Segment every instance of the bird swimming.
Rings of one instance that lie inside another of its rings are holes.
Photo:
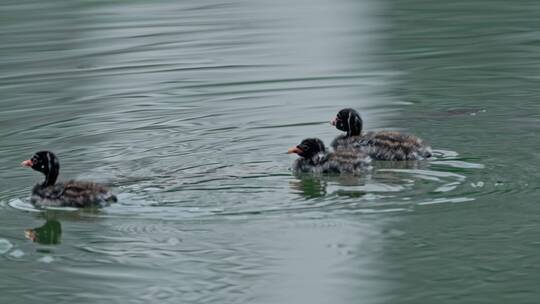
[[[334,152],[327,152],[323,142],[317,138],[308,138],[303,140],[300,144],[289,149],[287,153],[295,153],[300,157],[293,163],[293,171],[299,173],[331,173],[338,174],[347,173],[357,175],[361,174],[367,170],[371,161],[368,155],[363,152],[342,150]]]
[[[413,135],[392,131],[369,132],[365,133],[362,132],[363,122],[358,112],[350,108],[346,108],[339,111],[334,119],[331,120],[331,124],[339,130],[347,132],[336,137],[331,144],[332,148],[336,151],[343,150],[349,150],[360,151],[369,155],[372,159],[379,160],[401,161],[406,160],[420,160],[428,158],[432,156],[431,147],[423,142],[423,140]]]
[[[56,181],[59,174],[60,166],[58,158],[51,151],[38,151],[31,159],[23,161],[21,165],[42,173],[46,176],[43,183],[37,184],[33,187],[30,201],[34,205],[40,207],[75,207],[79,208],[90,207],[102,207],[118,200],[106,186],[94,182],[78,181],[73,180],[57,183]]]

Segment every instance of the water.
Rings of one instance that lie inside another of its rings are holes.
[[[1,157],[0,162],[0,298],[7,303],[408,303],[537,303],[538,265],[538,160],[540,43],[537,23],[540,5],[534,1],[455,1],[447,3],[417,0],[395,1],[182,1],[53,1],[5,1],[0,12]],[[434,161],[403,164],[374,163],[374,172],[360,178],[293,176],[289,168],[294,158],[284,152],[307,136],[318,136],[328,144],[337,133],[326,122],[345,105],[361,110],[367,129],[393,129],[414,133],[429,141],[436,150]],[[101,211],[53,210],[38,213],[24,208],[31,186],[43,177],[19,167],[19,163],[41,149],[51,149],[61,158],[61,179],[89,179],[112,184],[121,202]]]

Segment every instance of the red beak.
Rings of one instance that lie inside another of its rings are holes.
[[[337,117],[333,118],[330,122],[330,123],[332,126],[336,126],[337,121]]]
[[[33,162],[30,160],[26,160],[24,161],[20,164],[24,167],[31,167],[33,166]]]
[[[294,147],[290,148],[289,148],[287,152],[287,154],[291,154],[294,153],[299,154],[303,152],[304,151],[297,146]]]

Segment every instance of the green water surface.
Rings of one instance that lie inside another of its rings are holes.
[[[104,1],[7,1],[2,3],[0,17],[0,303],[474,303],[538,303],[540,275],[539,185],[540,74],[540,3],[536,1],[471,0],[441,1],[411,0],[304,0]],[[432,161],[396,164],[374,161],[372,172],[359,178],[294,176],[289,169],[294,158],[284,152],[305,137],[320,136],[327,144],[339,133],[327,123],[342,107],[353,107],[361,112],[368,130],[392,129],[416,134],[432,144],[436,157]],[[41,180],[39,173],[21,168],[19,163],[41,149],[52,149],[61,160],[61,179],[87,179],[112,184],[120,202],[102,210],[32,212],[24,209],[32,186]]]

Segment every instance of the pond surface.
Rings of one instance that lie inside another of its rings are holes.
[[[5,1],[0,12],[0,139],[0,269],[0,299],[9,303],[537,303],[540,277],[539,174],[540,88],[540,3],[536,1],[460,0],[449,2],[416,0],[208,1],[33,1]],[[398,164],[375,162],[373,171],[361,178],[294,176],[289,169],[294,158],[284,152],[305,137],[318,136],[328,144],[339,133],[327,123],[341,107],[354,107],[362,113],[367,130],[393,129],[416,134],[430,142],[437,154],[433,161]],[[100,211],[57,211],[35,212],[24,209],[32,186],[43,178],[38,173],[20,168],[20,162],[42,148],[56,152],[62,164],[61,179],[88,179],[112,184],[120,202]]]

